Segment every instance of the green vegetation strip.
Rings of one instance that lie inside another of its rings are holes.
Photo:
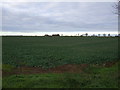
[[[52,73],[42,74],[26,75],[14,75],[6,77],[3,78],[3,88],[118,88],[118,64],[115,65],[109,68],[103,67],[95,67],[91,65],[91,66],[85,69],[84,73],[77,73],[79,74],[71,73],[56,74]]]

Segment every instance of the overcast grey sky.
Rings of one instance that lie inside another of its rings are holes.
[[[115,4],[112,2],[49,2],[51,3],[45,2],[21,2],[17,3],[13,2],[6,2],[8,3],[3,3],[2,8],[2,31],[5,32],[23,32],[21,33],[27,32],[31,33],[38,32],[98,32],[109,32],[113,31],[113,32],[118,30],[117,27],[118,20],[117,15],[116,15],[113,13],[114,9],[112,6]]]

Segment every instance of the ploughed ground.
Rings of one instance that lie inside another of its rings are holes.
[[[16,68],[15,68],[10,72],[2,71],[2,76],[4,76],[2,77],[11,75],[26,74],[33,74],[48,73],[79,73],[83,72],[84,69],[88,67],[89,67],[90,64],[65,64],[65,65],[54,67],[55,68],[44,69],[40,67],[33,67],[23,66]],[[110,67],[115,64],[117,63],[115,62],[107,62],[105,63],[100,65],[94,64],[95,67]]]

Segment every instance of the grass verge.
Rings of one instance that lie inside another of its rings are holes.
[[[8,76],[3,78],[3,88],[118,88],[118,63],[109,68],[105,67],[96,67],[92,65],[89,66],[91,67],[86,68],[83,73],[63,73],[59,74],[51,73],[41,74],[25,75],[16,75]]]

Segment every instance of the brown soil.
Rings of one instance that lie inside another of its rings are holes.
[[[44,69],[43,69],[39,67],[29,67],[25,66],[17,68],[16,68],[12,71],[11,72],[7,72],[3,71],[2,74],[2,76],[16,75],[19,74],[33,74],[48,73],[66,73],[64,72],[71,73],[78,73],[82,72],[83,69],[89,66],[87,65],[89,64],[77,64],[79,65],[75,64],[68,64],[60,66],[54,68]]]
[[[110,67],[117,63],[118,62],[106,62],[104,65],[104,67]]]
[[[67,64],[53,68],[48,69],[49,72],[58,73],[62,73],[66,72],[71,73],[78,73],[82,72],[84,68],[88,67],[88,64],[77,64],[79,65],[75,64]]]
[[[2,76],[16,75],[19,74],[34,74],[49,73],[67,73],[65,72],[70,73],[79,73],[84,72],[82,71],[90,65],[88,64],[67,64],[53,68],[45,69],[38,67],[30,67],[24,66],[17,68],[14,69],[10,72],[8,72],[2,71]],[[107,62],[102,65],[99,66],[102,67],[100,66],[104,67],[110,67],[114,65],[115,64],[117,63],[115,62]],[[96,68],[96,65],[95,66]]]

